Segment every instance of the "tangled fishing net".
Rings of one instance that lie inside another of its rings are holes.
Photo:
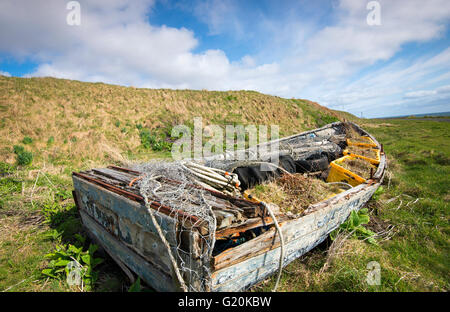
[[[212,196],[207,190],[199,187],[198,177],[182,162],[152,162],[134,166],[134,169],[144,174],[138,183],[141,194],[146,201],[147,208],[153,203],[170,208],[170,217],[179,221],[180,227],[174,222],[172,228],[162,229],[163,236],[184,237],[184,232],[191,232],[200,225],[207,230],[207,234],[200,236],[202,247],[198,256],[203,267],[193,267],[189,260],[190,252],[185,246],[171,246],[168,250],[172,255],[176,263],[175,271],[179,270],[182,280],[180,284],[185,283],[186,291],[204,291],[209,287],[211,270],[209,262],[214,248],[215,241],[216,219],[208,200]],[[157,223],[162,225],[163,219],[155,214]],[[194,280],[201,281],[200,285],[190,282]],[[182,241],[177,238],[177,242]]]
[[[277,141],[275,150],[271,146],[262,154],[250,148],[245,151],[246,155],[245,160],[227,159],[227,153],[203,159],[204,166],[193,162],[184,160],[171,162],[157,161],[136,165],[133,169],[143,174],[138,182],[139,190],[144,199],[155,227],[162,241],[166,246],[173,269],[181,288],[185,291],[206,291],[211,289],[211,277],[212,269],[210,265],[215,243],[215,234],[217,226],[217,220],[212,207],[214,200],[213,195],[208,190],[217,191],[230,196],[240,196],[238,175],[230,173],[239,166],[248,166],[252,164],[266,164],[271,162],[272,156],[289,155],[296,159],[304,159],[324,152],[337,154],[341,152],[340,148],[335,142],[330,142],[328,137],[319,137],[315,135],[306,135],[281,142],[279,146]],[[271,209],[267,207],[268,211],[273,219],[281,240],[280,267],[279,274],[275,288],[278,284],[283,263],[283,239],[281,231]],[[198,236],[199,240],[199,250],[194,253],[191,240]],[[178,221],[168,225],[162,213]],[[176,246],[170,244],[165,237],[176,237]],[[181,246],[182,241],[187,239],[190,246]],[[154,213],[159,210],[166,209],[161,213]],[[198,227],[207,230],[199,232]],[[196,261],[191,261],[194,256]]]

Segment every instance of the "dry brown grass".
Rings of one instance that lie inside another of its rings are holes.
[[[373,166],[367,161],[362,159],[356,158],[352,158],[354,159],[346,159],[340,163],[341,166],[346,169],[352,172],[365,179],[369,179],[370,178],[371,168],[373,168]]]
[[[304,174],[294,174],[290,175],[286,174],[281,177],[260,185],[248,190],[249,192],[260,200],[275,204],[279,207],[282,212],[291,212],[295,214],[301,213],[310,205],[321,201],[341,191],[338,187],[326,183],[321,180],[303,175]]]
[[[33,138],[33,143],[29,146],[35,154],[35,162],[63,162],[69,159],[72,164],[82,165],[86,160],[125,161],[127,154],[133,154],[140,146],[139,132],[136,128],[137,123],[152,129],[169,129],[176,124],[192,124],[194,117],[202,117],[204,125],[211,124],[236,124],[279,125],[281,134],[286,135],[321,126],[320,116],[331,117],[340,117],[337,113],[308,100],[291,100],[250,91],[230,91],[226,92],[185,90],[153,89],[140,89],[96,83],[90,83],[50,78],[32,78],[28,79],[0,76],[0,161],[10,163],[14,162],[13,145],[18,144],[26,136]],[[51,137],[55,138],[53,144],[46,143]]]

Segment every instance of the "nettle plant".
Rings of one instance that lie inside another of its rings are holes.
[[[57,279],[61,279],[65,278],[69,286],[78,286],[83,291],[87,291],[91,290],[98,277],[98,273],[93,270],[98,265],[103,262],[103,258],[95,258],[94,254],[98,248],[98,246],[94,244],[90,244],[88,250],[83,251],[83,246],[77,246],[70,244],[58,244],[53,252],[49,253],[45,257],[50,260],[46,269],[42,270],[42,274],[45,276]],[[83,245],[86,239],[79,234],[75,234],[78,240]]]
[[[337,229],[330,233],[330,237],[333,241],[340,232],[344,231],[352,233],[352,237],[364,240],[367,240],[367,242],[372,244],[377,245],[377,243],[375,239],[376,233],[364,227],[363,224],[368,224],[370,220],[367,208],[363,208],[358,211],[353,210],[350,215],[348,219],[343,223]]]

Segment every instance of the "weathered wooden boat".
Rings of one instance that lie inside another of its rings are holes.
[[[143,174],[135,170],[113,166],[73,174],[74,198],[84,226],[94,239],[119,265],[127,273],[133,272],[157,291],[180,291],[180,285],[175,276],[174,268],[171,264],[168,250],[162,242],[139,190],[131,183]],[[210,191],[210,197],[215,203],[229,207],[241,207],[245,218],[234,223],[226,218],[219,218],[215,238],[217,239],[250,230],[264,228],[259,235],[238,245],[210,255],[206,265],[199,255],[204,247],[199,237],[204,234],[205,228],[192,226],[192,224],[201,224],[197,218],[181,211],[174,214],[171,208],[152,201],[151,207],[158,220],[158,226],[164,230],[165,237],[172,250],[183,250],[183,255],[176,261],[181,261],[192,270],[183,271],[183,279],[190,290],[221,291],[242,291],[263,280],[278,270],[280,254],[280,240],[271,217],[261,211],[260,206],[248,200]],[[373,136],[355,124],[351,125],[362,135],[368,136],[381,151],[379,163],[371,178],[360,184],[323,201],[311,205],[300,215],[285,215],[281,213],[277,215],[284,239],[284,266],[298,258],[325,240],[329,233],[346,220],[352,210],[357,210],[364,206],[382,182],[386,166],[386,157],[381,146]],[[325,147],[322,142],[345,141],[344,123],[336,122],[317,129],[280,139],[276,143],[284,146],[291,143],[301,147],[308,146],[306,154],[301,152],[297,153],[304,160],[311,151],[323,151]],[[224,154],[204,159],[204,163],[210,166],[224,161]],[[182,231],[186,224],[190,224],[192,230]],[[179,229],[175,234],[173,228]]]

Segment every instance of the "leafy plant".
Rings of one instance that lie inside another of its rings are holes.
[[[58,189],[55,194],[57,198],[62,199],[60,200],[65,200],[73,197],[71,191],[64,189]]]
[[[0,197],[4,196],[8,194],[12,195],[13,193],[17,193],[21,191],[22,187],[22,181],[17,180],[12,177],[2,177],[4,178],[0,178]],[[1,167],[0,169],[0,177],[1,175]]]
[[[141,285],[141,281],[139,276],[134,283],[129,287],[128,292],[153,292],[153,290]]]
[[[14,145],[16,146],[13,146],[14,153],[16,154],[16,161],[18,165],[30,165],[32,161],[33,157],[33,155],[31,152],[25,151],[24,147],[19,145]]]
[[[136,281],[129,287],[128,292],[141,292],[141,290],[140,277],[138,277]]]
[[[380,186],[374,193],[372,197],[373,200],[378,200],[380,197],[385,191],[383,187],[384,186]]]
[[[17,155],[17,161],[18,165],[30,165],[32,162],[33,156],[31,152],[26,151]]]
[[[363,208],[358,211],[352,210],[348,219],[337,229],[330,233],[330,237],[333,241],[340,232],[344,231],[353,233],[352,237],[358,238],[359,239],[363,239],[372,244],[377,245],[377,243],[374,237],[376,233],[364,227],[363,224],[368,224],[370,220],[368,213],[368,208]]]
[[[332,123],[340,120],[337,117],[328,115],[322,114],[322,116],[320,117],[323,123],[326,124]]]
[[[238,100],[237,99],[237,97],[232,95],[229,95],[224,98],[228,101]]]
[[[63,217],[60,213],[63,209],[63,207],[57,202],[51,202],[53,203],[44,204],[42,209],[42,213],[44,216],[46,224],[47,223],[52,225],[56,225],[60,224],[63,220],[62,217]]]
[[[67,241],[74,241],[74,235],[79,231],[80,225],[80,220],[77,211],[76,206],[73,204],[63,206],[58,202],[49,202],[51,203],[44,204],[41,210],[41,212],[44,217],[44,222],[59,232],[59,236]]]
[[[27,136],[22,140],[23,145],[24,144],[31,144],[33,142],[32,138],[31,138]]]
[[[155,151],[170,150],[171,146],[171,142],[167,142],[162,138],[158,138],[158,136],[154,134],[147,128],[142,128],[144,129],[141,129],[139,135],[140,133],[141,142],[144,148],[148,149],[150,148]]]
[[[49,145],[53,144],[55,139],[54,138],[53,136],[50,136],[47,142],[48,146]]]
[[[97,278],[98,273],[93,270],[96,266],[103,262],[103,258],[95,258],[94,254],[98,247],[96,244],[90,244],[88,250],[84,251],[82,246],[79,247],[71,244],[60,244],[56,246],[54,251],[45,256],[49,261],[47,269],[42,270],[42,274],[49,277],[59,279],[65,278],[69,279],[75,266],[76,272],[79,276],[81,283],[81,290],[91,290]],[[82,237],[82,241],[84,244],[84,238]]]
[[[24,147],[20,145],[14,145],[13,148],[14,153],[17,154],[24,152]]]

